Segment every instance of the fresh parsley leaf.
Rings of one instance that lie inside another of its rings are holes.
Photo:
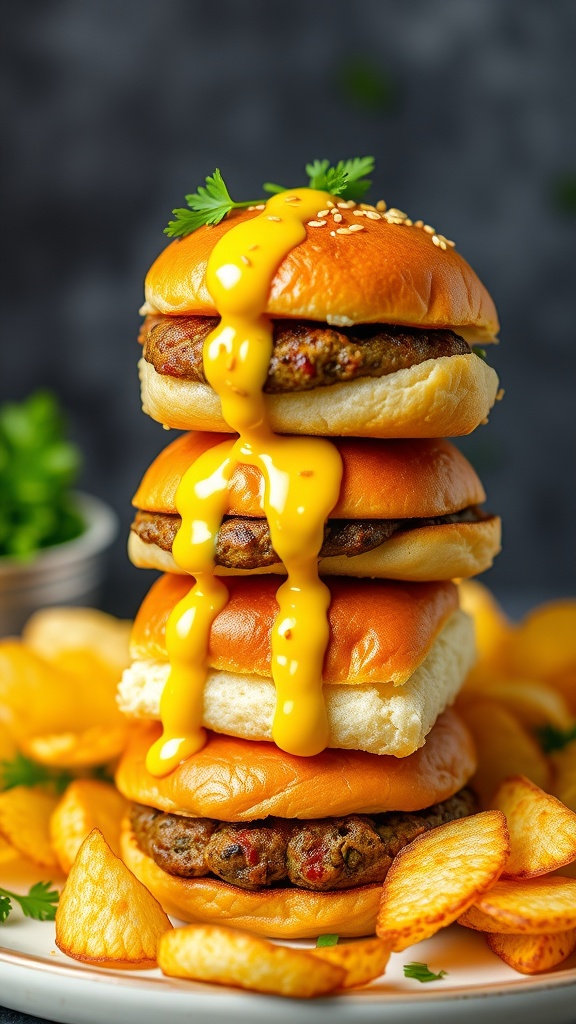
[[[69,772],[51,769],[30,760],[18,752],[12,760],[0,762],[0,791],[10,789],[21,785],[30,787],[41,784],[50,784],[59,793],[63,793],[67,786],[72,780],[72,776]]]
[[[264,192],[271,194],[278,194],[288,190],[286,186],[284,186],[274,183],[269,182],[265,182],[262,187]]]
[[[413,979],[423,983],[439,980],[441,980],[448,975],[444,969],[437,973],[433,973],[426,964],[418,962],[412,962],[403,966],[404,977]]]
[[[27,895],[20,895],[0,888],[0,924],[8,918],[12,908],[12,901],[18,902],[25,916],[40,921],[54,920],[59,897],[59,893],[55,890],[50,890],[51,882],[38,882],[31,887]]]
[[[202,225],[216,225],[233,209],[246,207],[257,204],[259,200],[251,200],[244,202],[236,202],[232,200],[220,171],[217,167],[212,175],[207,176],[205,186],[200,186],[196,192],[185,196],[189,209],[176,209],[172,211],[176,219],[170,222],[164,232],[171,237],[182,237],[194,231]]]
[[[563,731],[550,724],[547,724],[537,729],[537,737],[545,753],[561,750],[571,742],[576,739],[576,723],[569,730]]]
[[[487,361],[487,354],[486,349],[480,346],[474,345],[472,347],[472,352],[485,362]]]
[[[11,912],[12,908],[12,904],[10,899],[8,895],[2,895],[0,892],[0,924],[7,920]]]
[[[337,934],[325,934],[317,937],[316,946],[317,948],[330,947],[337,945],[339,937]]]
[[[371,173],[374,168],[374,158],[369,156],[338,162],[333,168],[327,160],[316,160],[306,166],[306,171],[309,177],[309,187],[324,190],[334,195],[338,195],[345,199],[360,199],[370,187],[373,182],[365,176]]]

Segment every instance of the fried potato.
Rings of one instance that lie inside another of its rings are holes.
[[[384,882],[376,929],[377,934],[397,952],[431,936],[454,921],[498,879],[509,853],[508,834],[505,817],[500,811],[491,810],[445,824],[417,838],[396,856]]]
[[[17,745],[10,729],[0,720],[0,762],[9,761],[13,759],[17,752]],[[2,783],[1,774],[1,767],[0,770],[0,788]]]
[[[550,788],[551,778],[550,766],[536,741],[511,713],[495,701],[475,700],[459,704],[458,709],[472,733],[478,752],[478,769],[470,783],[477,793],[483,807],[490,807],[492,798],[498,785],[506,778],[513,775],[525,775],[544,790]]]
[[[310,951],[279,946],[248,933],[220,926],[204,925],[190,925],[167,933],[161,938],[158,953],[158,963],[163,973],[169,976],[238,987],[254,991],[302,999],[324,995],[343,985],[347,976],[344,968],[313,955]]]
[[[58,862],[50,841],[49,822],[58,800],[39,789],[17,786],[0,793],[0,837],[19,854],[42,867],[58,868]]]
[[[23,640],[34,652],[49,662],[68,671],[82,673],[86,665],[104,664],[119,678],[122,672],[130,663],[128,644],[132,622],[121,620],[95,609],[71,607],[49,607],[36,612],[28,621],[23,632]]]
[[[88,779],[78,779],[71,783],[53,813],[50,822],[50,833],[52,844],[63,872],[68,873],[83,842],[95,827],[99,830],[114,853],[120,857],[120,828],[122,819],[128,806],[127,802],[114,786],[100,781]]]
[[[523,881],[500,880],[458,919],[458,923],[476,930],[509,934],[536,934],[564,932],[576,927],[576,880],[557,875]]]
[[[561,750],[554,753],[551,757],[555,771],[553,791],[557,798],[574,812],[576,812],[576,739]]]
[[[568,730],[573,725],[573,715],[565,696],[549,685],[533,681],[496,678],[483,688],[482,697],[499,702],[528,729],[544,725],[551,725],[562,731]]]
[[[61,895],[56,916],[56,944],[61,951],[78,960],[97,963],[101,966],[118,968],[123,967],[147,969],[156,966],[158,944],[161,936],[173,926],[155,898],[112,851],[99,830],[95,828],[81,845]]]
[[[54,732],[75,727],[78,715],[74,700],[75,696],[74,680],[51,666],[18,640],[0,640],[0,719],[12,733],[17,742],[22,738],[41,732]]]
[[[512,628],[510,623],[493,595],[486,586],[475,580],[464,580],[459,585],[460,607],[474,619],[477,651],[480,662],[488,662],[492,664],[498,664],[501,651],[508,638]]]
[[[16,858],[18,855],[17,851],[4,839],[0,835],[0,865]]]
[[[365,985],[384,974],[391,952],[389,945],[379,938],[369,938],[354,942],[327,947],[317,947],[310,950],[312,954],[330,963],[345,968],[346,975],[340,987],[349,988]]]
[[[519,972],[525,974],[532,974],[548,971],[569,957],[576,948],[576,928],[569,931],[552,934],[528,935],[493,934],[487,935],[487,941],[490,949],[510,966]]]
[[[570,810],[559,800],[545,792],[524,776],[513,776],[501,783],[493,798],[492,805],[505,814],[509,830],[511,852],[503,873],[502,878],[532,878],[547,874],[576,860],[576,813]]]
[[[506,666],[513,675],[530,677],[542,680],[552,680],[567,673],[576,668],[576,600],[560,600],[542,605],[529,613],[521,624],[513,630],[506,646]]]
[[[126,743],[129,730],[127,723],[121,723],[117,726],[95,726],[82,732],[70,732],[41,735],[22,739],[21,744],[22,751],[30,758],[47,766],[73,769],[106,764],[119,756]]]

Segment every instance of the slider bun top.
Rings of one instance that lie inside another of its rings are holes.
[[[231,821],[248,821],[268,816],[309,819],[358,813],[377,813],[392,810],[415,811],[449,798],[470,780],[476,766],[474,746],[468,730],[454,711],[445,711],[432,728],[423,747],[405,758],[356,751],[327,749],[314,757],[296,757],[279,750],[273,743],[259,742],[211,733],[203,750],[183,762],[167,776],[159,779],[150,775],[145,766],[146,753],[161,729],[155,722],[135,729],[117,770],[116,781],[119,790],[129,799],[172,813]]]
[[[334,443],[340,451],[343,462],[343,476],[339,500],[331,514],[331,518],[366,519],[426,518],[446,515],[485,501],[485,492],[475,471],[460,451],[447,441],[440,439],[395,440],[344,439],[335,438]],[[222,435],[205,432],[191,432],[177,438],[160,453],[146,472],[133,500],[135,507],[151,512],[176,513],[175,494],[182,475],[206,449],[222,442]],[[263,479],[258,468],[240,464],[232,478],[229,494],[229,514],[262,518],[263,513],[260,501]]]
[[[275,317],[296,317],[343,325],[355,323],[388,323],[430,328],[451,327],[468,338],[489,341],[499,330],[497,313],[491,297],[471,267],[454,248],[441,250],[421,228],[353,217],[352,213],[343,211],[347,220],[363,224],[364,230],[349,236],[330,235],[331,225],[307,228],[307,239],[292,250],[279,266],[272,281],[266,312]],[[146,300],[153,309],[168,315],[196,314],[213,316],[216,311],[205,283],[205,272],[209,256],[217,241],[234,225],[257,215],[257,211],[233,212],[218,225],[200,228],[184,238],[172,242],[159,256],[148,273],[145,286]]]
[[[458,590],[452,582],[404,583],[389,581],[333,577],[325,581],[331,592],[331,602],[328,615],[330,636],[324,663],[323,682],[345,684],[390,683],[401,685],[406,682],[425,658],[445,623],[458,607]],[[276,599],[277,580],[271,576],[231,577],[225,578],[230,598],[224,609],[216,616],[211,629],[207,662],[209,667],[217,670],[271,677],[270,633],[278,610]],[[141,605],[134,623],[131,640],[131,657],[135,659],[166,661],[165,631],[168,617],[177,602],[187,594],[194,582],[192,577],[167,574],[155,582]]]

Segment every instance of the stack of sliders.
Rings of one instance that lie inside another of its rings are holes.
[[[136,494],[129,553],[135,565],[163,571],[140,607],[132,634],[132,663],[119,686],[120,707],[139,723],[118,769],[117,786],[133,805],[122,842],[125,861],[168,910],[182,920],[225,923],[276,937],[355,936],[373,933],[382,882],[396,853],[422,832],[477,809],[467,783],[475,769],[475,749],[466,727],[450,708],[474,659],[473,626],[458,604],[456,580],[486,570],[499,549],[500,521],[482,510],[485,493],[471,465],[441,434],[463,435],[484,422],[497,394],[497,374],[470,346],[491,341],[499,328],[495,308],[480,280],[447,240],[401,214],[307,188],[276,193],[265,205],[233,213],[216,226],[203,226],[169,245],[147,274],[141,373],[144,411],[166,426],[186,430],[151,464]]]

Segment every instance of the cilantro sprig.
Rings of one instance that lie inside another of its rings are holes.
[[[403,966],[404,977],[416,980],[422,983],[425,983],[440,980],[447,976],[447,972],[443,969],[437,973],[432,972],[426,964],[419,962],[411,962]]]
[[[187,207],[172,210],[174,217],[163,231],[170,237],[184,237],[204,225],[217,225],[232,210],[258,205],[266,199],[233,201],[220,171],[217,167],[214,172],[206,177],[205,184],[192,193],[185,196]],[[347,200],[357,200],[365,194],[373,182],[367,177],[374,169],[374,157],[366,157],[343,160],[332,166],[328,159],[316,160],[306,165],[305,169],[308,176],[308,187],[324,191]],[[275,194],[288,191],[288,187],[266,181],[263,186],[264,193]]]
[[[69,493],[80,468],[79,450],[65,438],[64,420],[56,398],[50,392],[38,391],[22,402],[6,402],[0,406],[0,554],[25,559],[33,555],[37,550],[72,539],[83,531],[84,523]]]
[[[72,781],[73,777],[68,771],[50,768],[29,759],[18,751],[12,760],[0,761],[0,791],[9,789],[22,785],[28,787],[39,785],[48,785],[59,794],[63,793],[67,786]]]
[[[52,882],[36,882],[25,896],[0,888],[0,924],[4,923],[8,918],[13,908],[13,902],[18,903],[26,917],[41,921],[47,921],[54,920],[59,897],[59,893],[55,890],[51,890]]]
[[[569,729],[564,731],[551,724],[547,724],[542,726],[537,729],[537,737],[544,752],[549,753],[560,750],[576,739],[576,723]]]

